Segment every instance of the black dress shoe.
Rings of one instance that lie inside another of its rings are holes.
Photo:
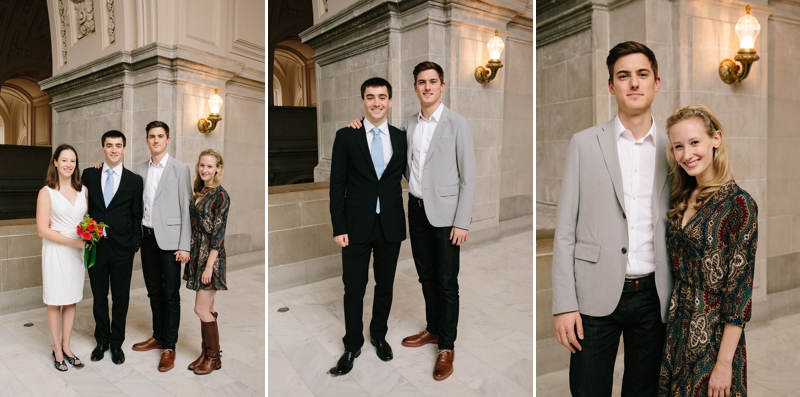
[[[97,344],[96,348],[92,351],[91,356],[91,361],[99,361],[103,359],[104,357],[104,352],[108,350],[110,345],[106,344]]]
[[[330,368],[329,373],[334,376],[344,375],[348,373],[352,370],[354,359],[360,356],[360,349],[356,352],[351,352],[345,351],[338,361],[336,367]]]
[[[115,347],[111,347],[111,351],[112,361],[113,363],[119,365],[125,362],[125,356],[121,348]]]
[[[388,361],[392,360],[393,356],[392,350],[390,346],[384,338],[378,339],[371,338],[371,343],[376,349],[377,356],[383,361]]]

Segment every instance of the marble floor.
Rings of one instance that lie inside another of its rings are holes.
[[[90,362],[90,355],[95,345],[93,334],[92,299],[85,299],[79,303],[71,346],[73,351],[86,365],[78,371],[70,366],[67,372],[59,372],[54,368],[51,354],[52,344],[45,317],[45,307],[0,316],[0,397],[45,396],[141,396],[149,397],[168,396],[261,396],[265,395],[264,325],[265,265],[228,272],[227,279],[230,290],[218,293],[215,306],[219,314],[220,345],[223,351],[223,368],[205,376],[197,376],[185,367],[199,355],[201,341],[199,321],[193,311],[194,293],[181,287],[182,310],[175,368],[165,373],[157,372],[160,351],[136,352],[131,350],[132,344],[147,339],[151,334],[150,306],[145,288],[132,289],[127,321],[126,339],[122,347],[127,359],[121,366],[111,363],[110,352],[100,362]]]
[[[748,397],[800,397],[800,314],[794,314],[771,320],[751,323],[746,326],[747,355]],[[569,396],[568,369],[537,376],[536,381],[536,397],[556,397]],[[613,395],[620,395],[623,365],[623,354],[617,357],[615,368]],[[569,354],[565,348],[565,354]]]
[[[460,291],[460,314],[453,375],[444,381],[434,381],[432,377],[437,348],[431,344],[416,349],[402,347],[400,342],[405,336],[417,333],[425,327],[423,300],[412,259],[398,262],[387,340],[394,350],[394,359],[388,362],[380,361],[369,342],[368,325],[371,314],[373,281],[371,276],[365,299],[364,322],[366,343],[350,374],[334,378],[327,373],[343,352],[342,340],[344,329],[342,301],[344,287],[338,277],[269,294],[268,311],[269,396],[276,396],[519,396],[530,396],[533,392],[533,235],[531,231],[500,239],[482,246],[461,248]],[[289,311],[278,312],[285,306]]]

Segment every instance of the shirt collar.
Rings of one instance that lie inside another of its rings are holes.
[[[624,138],[633,141],[634,139],[631,131],[625,128],[622,123],[618,115],[615,118],[615,133],[618,140]],[[641,142],[646,142],[648,136],[651,137],[653,143],[655,146],[656,138],[656,126],[654,118],[651,115],[651,126],[647,133],[641,140]]]
[[[388,120],[384,120],[384,122],[380,125],[376,127],[380,129],[382,135],[388,137]],[[371,132],[372,128],[376,128],[375,127],[371,122],[369,122],[367,118],[364,118],[363,123],[365,129],[367,133]]]
[[[122,163],[118,164],[117,166],[112,168],[108,166],[108,164],[104,162],[103,164],[102,171],[103,173],[107,173],[107,170],[110,169],[117,175],[121,175],[122,169]]]
[[[165,153],[165,155],[159,163],[160,164],[157,164],[153,163],[152,158],[152,156],[149,160],[149,165],[155,167],[160,168],[164,168],[166,164],[169,157],[170,157],[168,153]]]
[[[434,121],[438,122],[441,118],[441,115],[443,111],[444,107],[443,103],[441,101],[440,103],[436,110],[431,116],[430,120],[426,120],[423,116],[421,109],[418,116],[418,121]]]

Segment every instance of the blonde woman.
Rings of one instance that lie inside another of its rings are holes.
[[[201,321],[202,349],[198,359],[189,364],[188,368],[197,374],[204,375],[221,368],[217,314],[214,310],[215,293],[219,290],[227,290],[226,281],[226,258],[224,239],[230,200],[228,194],[221,185],[223,170],[223,160],[220,152],[214,149],[205,149],[200,155],[197,163],[190,214],[192,234],[190,261],[186,264],[183,278],[187,281],[187,288],[196,291],[195,312]]]
[[[669,140],[668,156],[673,182],[671,192],[672,209],[668,211],[667,247],[675,282],[672,291],[666,335],[665,349],[660,374],[659,396],[746,396],[746,357],[744,327],[751,316],[751,299],[757,242],[757,205],[750,195],[735,183],[728,153],[727,137],[718,119],[703,105],[693,105],[679,110],[666,121]]]

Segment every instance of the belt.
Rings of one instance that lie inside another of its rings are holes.
[[[418,198],[414,196],[409,193],[409,205],[415,205],[421,207],[425,206],[424,205],[423,199]]]
[[[653,273],[649,275],[644,277],[633,279],[626,279],[623,286],[623,292],[637,292],[651,289],[655,287],[655,277]]]
[[[143,233],[145,234],[154,235],[154,229],[149,227],[143,226],[142,225]]]

